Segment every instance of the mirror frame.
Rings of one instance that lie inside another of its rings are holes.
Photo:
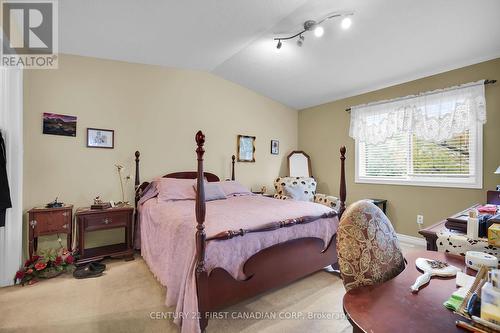
[[[308,171],[309,177],[312,177],[312,171],[311,164],[311,160],[309,155],[303,151],[297,150],[298,151],[293,151],[289,154],[287,158],[288,162],[288,174],[291,178],[290,160],[291,157],[296,154],[300,154],[305,156],[307,160],[308,166]]]

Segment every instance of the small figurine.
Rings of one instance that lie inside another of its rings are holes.
[[[94,198],[94,205],[99,205],[103,203],[103,202],[100,197],[101,196],[98,196]]]
[[[64,206],[64,203],[60,202],[58,202],[58,197],[56,197],[54,201],[47,204],[46,203],[46,208],[60,208]]]

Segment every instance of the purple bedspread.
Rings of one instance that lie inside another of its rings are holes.
[[[185,315],[176,317],[176,323],[181,325],[182,332],[200,332],[198,320],[191,319],[198,310],[195,277],[194,273],[195,261],[195,204],[193,200],[163,202],[154,197],[141,203],[139,209],[141,252],[150,269],[162,285],[167,286],[166,306],[176,305],[176,311]],[[317,216],[332,211],[327,207],[316,203],[287,200],[279,200],[258,195],[229,197],[228,199],[207,202],[205,229],[208,238],[222,231],[253,228],[272,222],[305,216]],[[294,239],[306,237],[315,237],[323,239],[326,247],[338,229],[338,217],[320,219],[310,223],[272,231],[246,234],[245,236],[221,241],[208,241],[206,249],[206,259],[205,266],[208,272],[217,267],[223,268],[236,279],[246,279],[242,270],[247,259],[258,252],[273,245]]]

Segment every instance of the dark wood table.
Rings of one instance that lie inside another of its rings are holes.
[[[410,287],[421,273],[415,266],[415,259],[419,257],[441,260],[464,270],[465,266],[464,258],[460,256],[430,251],[411,252],[405,257],[409,265],[395,278],[380,285],[357,288],[346,293],[343,300],[344,311],[353,327],[353,332],[368,332],[375,333],[398,332],[421,332],[428,333],[437,332],[441,333],[448,332],[465,332],[456,326],[455,321],[463,318],[444,308],[443,304],[457,288],[455,282],[455,277],[449,278],[432,277],[430,282],[421,288],[417,294],[411,293]],[[468,274],[474,275],[474,271],[468,270]]]

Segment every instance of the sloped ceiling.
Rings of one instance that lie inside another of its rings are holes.
[[[500,1],[496,0],[369,0],[308,0],[181,0],[65,0],[59,2],[59,16],[60,52],[108,59],[208,71],[297,109],[304,108],[490,59],[500,57]],[[353,24],[349,30],[339,29],[340,21],[331,20],[324,23],[325,33],[321,39],[308,32],[304,45],[300,48],[293,42],[285,43],[278,53],[272,37],[285,33],[298,31],[306,19],[318,19],[331,11],[354,11]]]

